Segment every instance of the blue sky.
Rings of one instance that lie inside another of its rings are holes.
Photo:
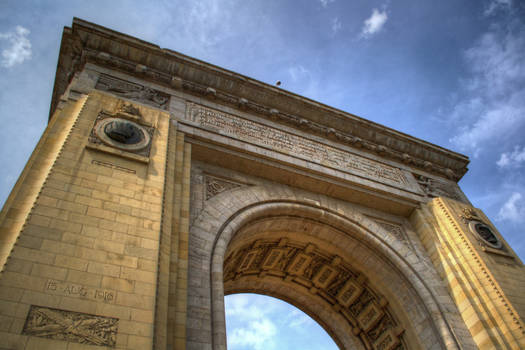
[[[451,0],[429,1],[387,0],[378,1],[322,0],[285,1],[281,0],[123,1],[22,1],[2,0],[0,4],[0,137],[0,203],[5,200],[46,124],[62,28],[70,25],[73,15],[94,22],[272,84],[280,79],[283,88],[467,155],[471,158],[470,170],[459,183],[471,201],[488,215],[521,258],[525,258],[524,228],[525,219],[525,2],[516,0]],[[257,349],[246,344],[232,349]]]
[[[337,346],[327,333],[310,317],[295,307],[283,301],[268,296],[253,294],[233,294],[225,297],[228,349],[235,350],[247,349],[260,350],[298,349],[305,350],[338,350]]]

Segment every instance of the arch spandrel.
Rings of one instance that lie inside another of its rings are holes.
[[[188,327],[188,345],[191,349],[193,340],[197,346],[203,338],[198,335],[206,332],[206,328],[211,330],[212,349],[222,349],[226,347],[224,312],[224,284],[223,265],[228,246],[237,233],[255,220],[274,217],[295,216],[317,222],[339,233],[335,246],[346,252],[350,261],[361,261],[365,259],[377,259],[373,273],[364,273],[371,284],[382,289],[407,335],[409,348],[461,348],[465,340],[457,338],[451,330],[451,323],[457,315],[455,307],[444,293],[431,291],[430,288],[442,287],[436,274],[403,243],[370,219],[359,213],[351,204],[283,186],[275,185],[270,187],[258,186],[239,188],[219,194],[206,202],[202,212],[194,224],[190,233],[190,275],[200,276],[189,283],[188,315],[199,315],[189,324],[203,324],[194,328]],[[372,253],[367,256],[362,250],[350,248],[352,243],[350,238],[357,240]],[[404,294],[394,293],[400,286],[408,291]],[[435,294],[439,294],[439,303]]]

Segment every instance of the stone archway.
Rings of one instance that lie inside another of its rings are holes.
[[[352,205],[326,197],[276,185],[268,188],[260,186],[239,188],[222,193],[207,202],[201,214],[192,227],[190,238],[189,294],[188,313],[197,327],[188,327],[188,345],[207,342],[214,349],[224,349],[226,345],[224,306],[224,293],[236,291],[255,291],[280,297],[299,307],[323,325],[342,348],[358,347],[381,348],[382,340],[367,334],[385,320],[391,324],[387,329],[392,347],[398,343],[409,348],[460,348],[446,317],[453,317],[453,310],[444,311],[429,286],[440,280],[422,261],[391,234],[359,213]],[[301,253],[304,259],[317,260],[319,271],[310,273],[306,279],[291,270],[298,262],[292,260]],[[278,254],[281,247],[283,251],[295,249],[283,268],[275,269],[269,262],[267,253],[273,250]],[[347,293],[347,299],[338,291],[327,291],[336,274],[349,277],[340,279],[338,288],[350,290],[355,287],[359,292]],[[365,307],[353,314],[349,314],[349,307],[361,299],[361,295],[370,295]],[[238,258],[241,270],[231,271],[229,260]],[[259,256],[259,268],[250,270],[251,262],[246,262]],[[260,251],[263,246],[266,253],[254,254],[249,259],[246,252],[251,249]],[[323,310],[309,306],[325,302]],[[249,270],[242,270],[245,263]]]
[[[295,217],[268,218],[251,223],[234,236],[228,247],[224,264],[224,295],[237,292],[250,292],[270,295],[284,300],[294,305],[315,319],[332,337],[341,349],[366,349],[368,345],[374,344],[376,348],[392,349],[397,348],[401,349],[406,348],[401,337],[402,330],[387,304],[386,299],[371,289],[367,284],[365,275],[350,268],[350,264],[338,254],[333,254],[339,249],[307,233],[315,231],[322,234],[329,229]]]

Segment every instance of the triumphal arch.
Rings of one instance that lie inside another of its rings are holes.
[[[0,349],[226,349],[224,294],[252,292],[275,296],[296,306],[318,321],[342,349],[524,349],[525,276],[523,264],[487,217],[470,203],[456,183],[467,171],[468,158],[462,155],[275,87],[108,29],[75,18],[71,28],[64,28],[48,125],[0,215]]]

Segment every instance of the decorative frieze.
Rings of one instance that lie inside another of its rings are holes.
[[[84,344],[93,345],[114,347],[116,343],[116,338],[118,326],[118,319],[109,317],[98,316],[84,313],[56,309],[32,305],[29,311],[23,331],[23,334]]]
[[[321,251],[313,244],[305,245],[284,239],[278,241],[259,241],[243,246],[228,253],[224,262],[224,280],[226,284],[230,281],[247,276],[256,276],[263,278],[268,275],[284,279],[285,283],[295,283],[296,287],[307,289],[307,293],[315,294],[332,305],[333,309],[342,314],[354,328],[354,333],[371,345],[373,349],[404,349],[403,341],[400,337],[401,332],[388,308],[388,303],[367,285],[364,276],[356,272],[338,256],[333,256]]]
[[[446,197],[454,199],[459,201],[466,202],[466,198],[461,194],[459,188],[456,183],[427,177],[422,175],[414,175],[417,181],[424,193],[428,196],[432,198],[441,197]]]
[[[408,180],[400,169],[321,143],[290,133],[213,109],[189,103],[186,118],[191,121],[206,129],[264,147],[272,149],[282,153],[346,172],[367,179],[372,179],[384,183],[407,189],[410,187]]]
[[[166,110],[168,106],[169,99],[169,95],[142,85],[136,84],[103,74],[101,74],[95,88],[99,90],[106,91],[121,97],[137,101],[149,105]]]
[[[366,134],[363,130],[369,131],[372,126],[352,116],[352,122],[356,124],[353,132],[343,132],[314,121],[280,111],[273,106],[264,105],[263,102],[249,96],[239,96],[235,93],[240,90],[252,91],[254,85],[244,77],[218,71],[201,63],[197,65],[185,60],[169,51],[162,50],[143,56],[138,60],[129,56],[130,49],[120,50],[120,54],[104,52],[97,46],[90,45],[101,41],[92,31],[85,31],[77,24],[76,29],[88,36],[95,35],[92,40],[81,39],[77,36],[70,36],[71,43],[65,47],[69,49],[67,54],[72,59],[62,60],[57,75],[57,84],[53,93],[53,107],[67,86],[67,82],[88,62],[126,72],[139,78],[144,79],[206,98],[270,117],[283,123],[325,136],[331,137],[340,142],[352,145],[394,160],[404,162],[411,165],[457,181],[467,170],[468,159],[460,155],[451,154],[445,150],[422,144],[418,141],[393,133],[389,130],[381,130],[379,126],[373,126],[374,132]],[[343,112],[306,104],[308,113],[312,108],[333,117],[348,119],[349,115]],[[293,103],[295,108],[305,101],[296,103],[284,93],[265,88],[263,92],[280,99]],[[209,81],[222,82],[217,87],[203,84],[204,76]],[[118,42],[118,46],[128,47],[124,42]],[[135,96],[136,91],[123,91]],[[145,100],[153,100],[149,96]],[[152,50],[149,44],[147,50]],[[116,93],[123,93],[117,89]],[[146,92],[140,96],[150,94]],[[184,70],[183,67],[192,67]]]

